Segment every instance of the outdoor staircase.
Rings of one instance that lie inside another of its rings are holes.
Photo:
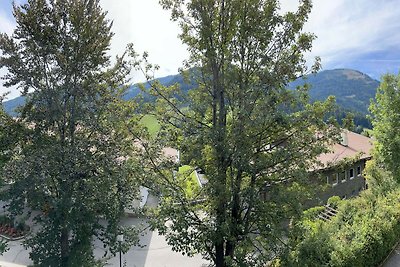
[[[318,215],[318,219],[319,218],[325,221],[331,220],[332,217],[336,216],[337,212],[337,210],[333,208],[328,205],[323,206],[325,207],[324,211],[323,211]]]

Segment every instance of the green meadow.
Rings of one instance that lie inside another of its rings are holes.
[[[161,127],[157,119],[152,115],[147,115],[144,115],[140,121],[148,130],[148,131],[151,136],[155,136],[160,129]]]

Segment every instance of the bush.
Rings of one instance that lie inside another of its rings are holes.
[[[378,266],[386,257],[392,248],[397,242],[400,235],[400,190],[394,190],[385,196],[381,195],[374,195],[370,192],[364,192],[361,197],[345,201],[334,202],[338,204],[338,214],[330,221],[310,220],[308,212],[301,222],[296,225],[295,235],[290,240],[291,248],[281,259],[281,266],[363,266]]]
[[[342,200],[341,199],[339,196],[333,196],[329,198],[327,202],[328,206],[329,206],[336,209],[339,205]]]

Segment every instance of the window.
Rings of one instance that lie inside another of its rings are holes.
[[[354,169],[353,168],[349,170],[349,178],[352,179],[354,178]]]
[[[360,176],[361,174],[361,166],[357,166],[357,176]]]
[[[346,172],[344,171],[339,173],[339,177],[341,181],[342,182],[346,182]]]
[[[333,173],[332,175],[331,173],[332,185],[334,186],[338,184],[338,174],[337,173]]]

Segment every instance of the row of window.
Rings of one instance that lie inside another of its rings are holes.
[[[327,177],[327,182],[328,184],[332,184],[334,186],[338,184],[339,182],[343,183],[347,181],[349,179],[354,179],[355,175],[358,176],[362,175],[361,174],[361,166],[357,166],[356,169],[356,171],[354,171],[354,168],[348,169],[350,170],[343,171],[339,173],[334,173],[328,176]]]
[[[359,194],[363,189],[364,188],[360,187],[358,189],[358,193],[357,190],[352,190],[352,191],[351,195],[343,194],[345,195],[339,196],[343,199],[347,199],[349,197],[353,197]]]

